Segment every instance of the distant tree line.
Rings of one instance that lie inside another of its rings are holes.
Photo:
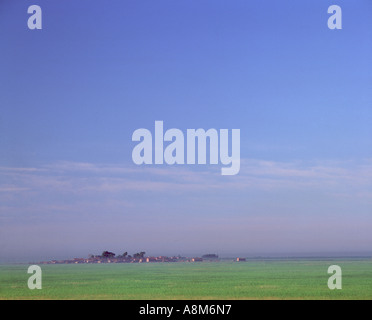
[[[144,258],[146,252],[142,251],[138,253],[134,253],[133,256],[129,255],[128,256],[128,252],[125,252],[121,255],[116,256],[116,254],[112,252],[108,251],[103,251],[101,255],[96,257],[110,259],[111,257],[111,259],[116,257],[117,258],[128,258],[128,259],[132,258],[139,259]]]
[[[202,258],[207,259],[218,259],[218,255],[214,254],[206,254],[202,256]]]

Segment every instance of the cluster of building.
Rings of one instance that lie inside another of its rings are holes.
[[[204,260],[198,257],[192,258],[188,258],[179,256],[167,257],[169,256],[147,257],[140,258],[128,257],[113,257],[109,258],[97,256],[86,258],[77,258],[65,260],[55,260],[40,262],[40,264],[89,264],[112,263],[144,263],[167,262],[200,262]]]
[[[190,258],[179,256],[174,256],[170,257],[166,256],[151,256],[147,257],[143,256],[117,256],[113,255],[109,257],[105,256],[91,256],[88,258],[77,258],[65,260],[53,260],[40,262],[39,264],[90,264],[113,263],[145,263],[168,262],[192,262],[213,261],[218,261],[219,259],[217,255],[205,255],[202,257],[194,257]],[[239,262],[246,261],[246,258],[236,258],[235,261]]]

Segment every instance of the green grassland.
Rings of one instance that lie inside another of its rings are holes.
[[[216,262],[182,263],[102,264],[48,265],[40,265],[42,269],[42,289],[28,290],[27,281],[31,275],[27,273],[28,265],[0,265],[0,299],[108,299],[196,299],[200,300],[213,299],[365,299],[372,300],[372,260],[365,259],[325,260],[310,260],[249,260],[245,262],[222,261]],[[329,276],[327,272],[329,265],[339,265],[342,269],[342,290],[330,290],[327,285]]]

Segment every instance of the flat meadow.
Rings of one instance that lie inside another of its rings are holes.
[[[248,260],[244,262],[223,261],[215,262],[195,262],[116,264],[74,264],[40,265],[42,272],[42,289],[28,290],[27,282],[30,275],[27,271],[29,265],[25,264],[9,265],[0,265],[0,300],[22,300],[20,299],[61,300],[109,299],[138,300],[203,300],[214,299],[218,300],[253,299],[310,299],[314,300],[333,299],[343,300],[348,299],[372,300],[372,259],[319,260],[315,259],[281,260]],[[330,290],[327,285],[330,275],[327,271],[330,265],[339,265],[342,269],[342,290]]]

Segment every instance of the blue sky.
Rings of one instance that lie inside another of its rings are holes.
[[[215,1],[72,1],[33,1],[43,9],[43,29],[30,31],[27,27],[29,1],[16,0],[0,3],[0,238],[0,259],[33,259],[55,257],[85,256],[105,250],[146,251],[150,254],[201,254],[211,252],[223,254],[264,254],[330,252],[372,252],[372,200],[372,2],[367,0],[347,1]],[[238,176],[220,177],[220,166],[137,166],[133,164],[131,135],[138,127],[153,130],[155,120],[163,120],[165,128],[216,128],[241,129],[241,170]],[[329,30],[327,8],[334,3],[342,8],[343,30]]]

